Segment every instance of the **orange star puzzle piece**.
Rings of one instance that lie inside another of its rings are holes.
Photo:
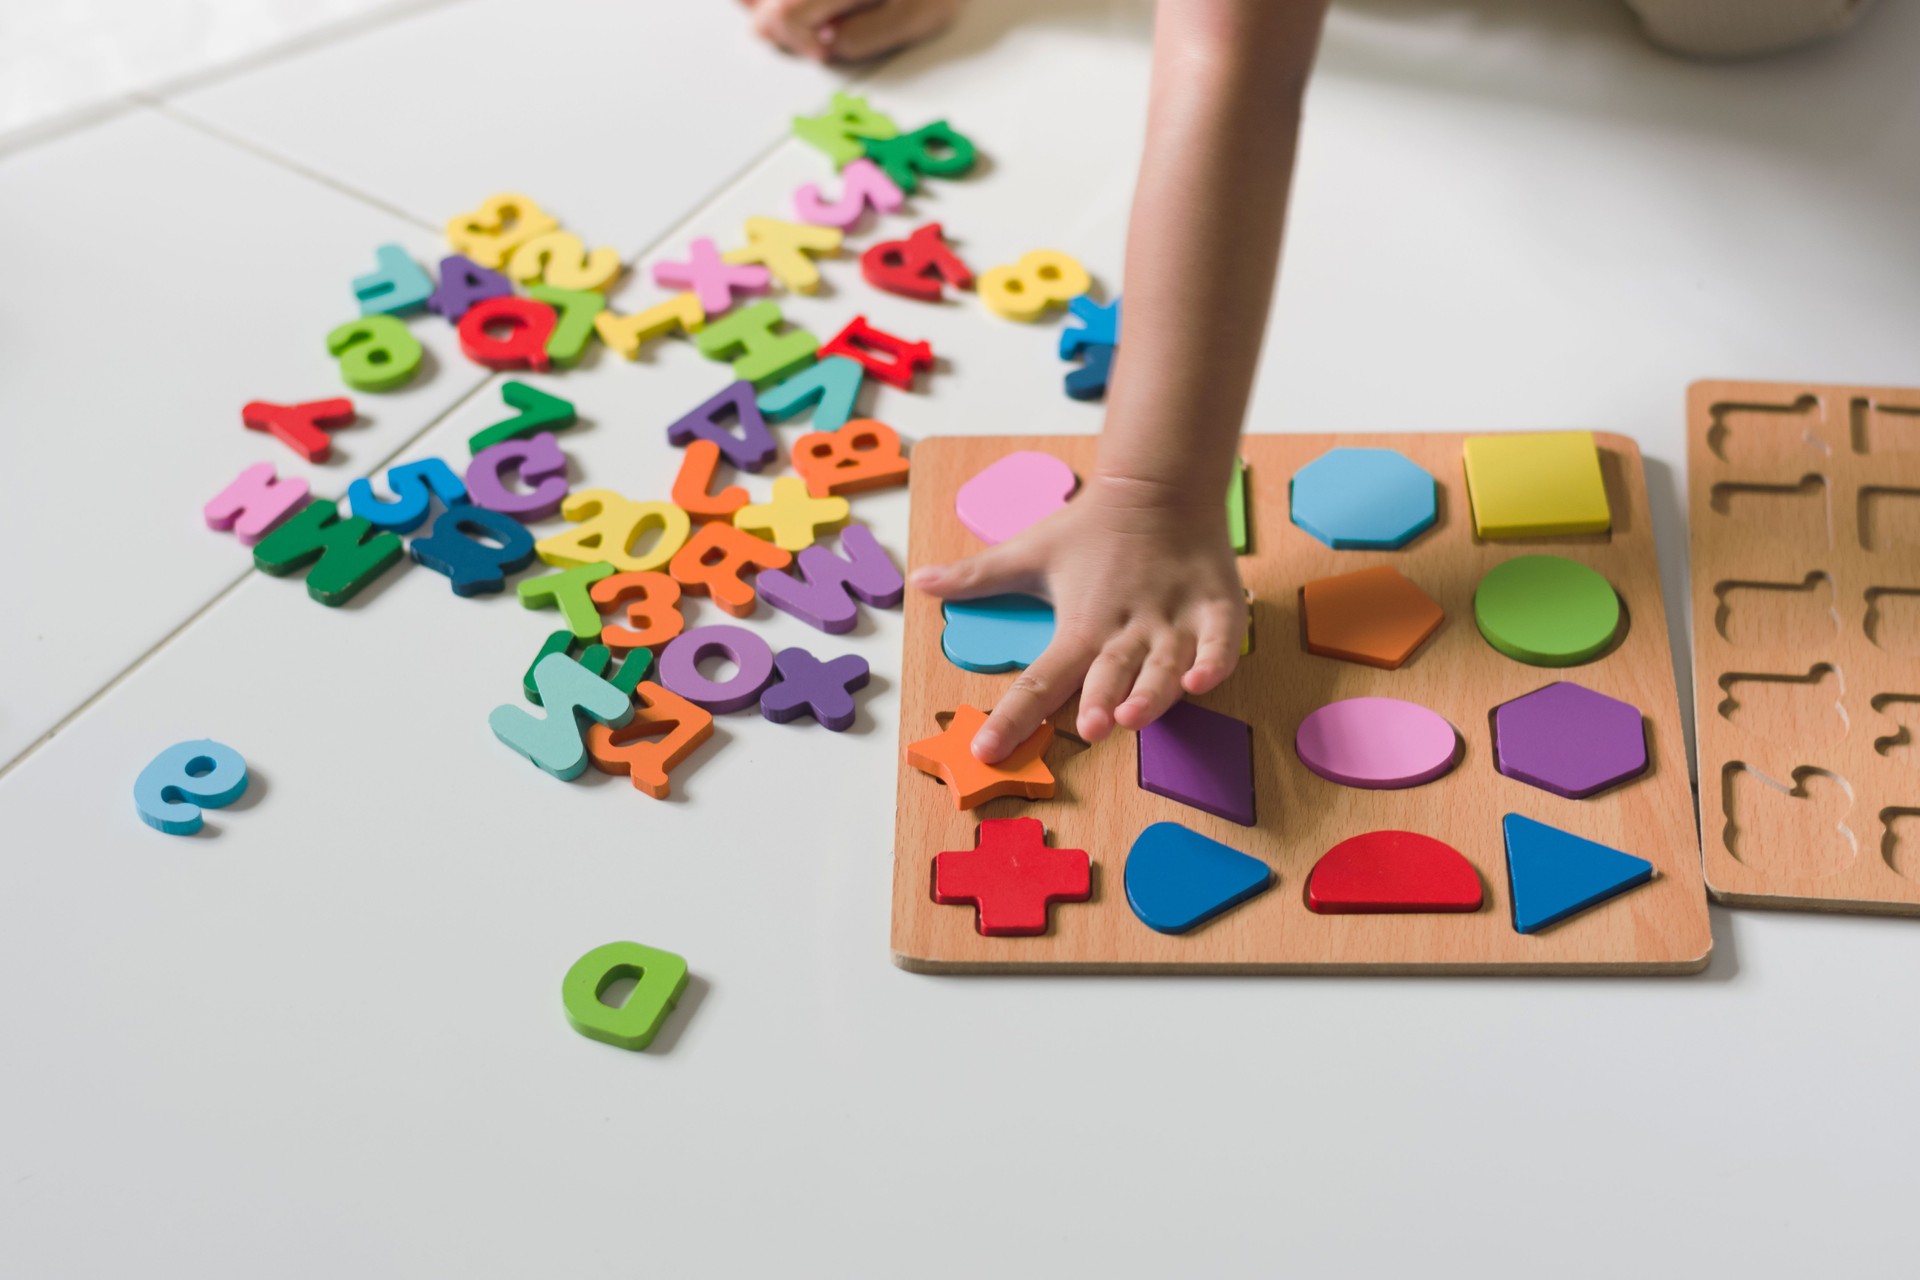
[[[1048,847],[1042,822],[1034,817],[984,820],[979,824],[975,849],[940,852],[933,858],[935,902],[976,906],[976,931],[985,936],[1037,936],[1047,932],[1050,903],[1087,901],[1091,891],[1090,859],[1085,850]]]
[[[970,743],[987,718],[985,713],[968,705],[958,707],[946,729],[936,736],[912,743],[907,750],[907,763],[948,783],[957,809],[965,810],[1001,796],[1017,796],[1029,799],[1048,799],[1054,795],[1056,781],[1041,757],[1053,739],[1053,726],[1044,720],[1038,730],[999,763],[991,765],[980,762],[971,754]]]

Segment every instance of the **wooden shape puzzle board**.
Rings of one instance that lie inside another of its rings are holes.
[[[1250,829],[1138,788],[1136,735],[1122,730],[1096,747],[1057,739],[1047,756],[1059,782],[1053,800],[997,799],[968,812],[955,811],[943,783],[904,764],[905,745],[938,732],[937,716],[963,703],[988,709],[1014,676],[966,672],[942,656],[940,603],[921,592],[908,593],[897,801],[892,946],[897,964],[918,971],[1685,973],[1704,968],[1711,940],[1679,710],[1640,455],[1629,438],[1596,436],[1614,521],[1611,534],[1483,543],[1473,536],[1458,433],[1383,436],[1273,435],[1245,439],[1251,544],[1240,571],[1254,598],[1254,648],[1226,684],[1197,702],[1252,724],[1258,824]],[[1499,703],[1567,679],[1637,706],[1645,715],[1651,766],[1641,777],[1586,800],[1569,800],[1495,772],[1489,715]],[[1544,551],[1589,564],[1614,584],[1630,616],[1622,639],[1591,663],[1559,670],[1528,666],[1499,654],[1478,633],[1471,610],[1474,588],[1488,568],[1516,556]],[[939,851],[973,848],[978,820],[1013,816],[1041,818],[1053,845],[1088,850],[1094,866],[1090,901],[1055,904],[1048,933],[1034,937],[983,937],[970,908],[933,901],[930,862]],[[1328,449],[1341,445],[1398,449],[1438,480],[1437,523],[1398,551],[1333,551],[1289,521],[1289,478]],[[1367,695],[1400,697],[1438,711],[1459,731],[1465,748],[1457,768],[1439,780],[1403,791],[1362,791],[1312,775],[1294,754],[1293,733],[1308,712],[1337,699]],[[1486,886],[1483,908],[1471,914],[1318,915],[1305,907],[1307,873],[1333,844],[1368,831],[1398,828],[1437,837],[1465,854]],[[1147,825],[1171,819],[1268,863],[1277,878],[1270,890],[1183,936],[1155,933],[1134,917],[1122,884],[1128,848]],[[1446,622],[1400,670],[1384,670],[1305,652],[1298,595],[1306,581],[1385,564],[1398,568],[1445,608]],[[1654,880],[1535,936],[1513,930],[1501,824],[1515,812],[1653,861]],[[1016,449],[1051,452],[1085,478],[1095,461],[1093,437],[927,439],[913,451],[911,565],[945,562],[981,548],[954,515],[955,490],[989,463]],[[1071,729],[1073,704],[1055,719]]]
[[[1688,406],[1696,715],[1701,822],[1707,882],[1717,900],[1744,905],[1920,915],[1920,390],[1703,381],[1691,387]]]

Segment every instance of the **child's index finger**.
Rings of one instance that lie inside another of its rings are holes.
[[[1044,719],[1060,708],[1080,685],[1091,662],[1091,652],[1084,644],[1058,638],[1016,679],[998,701],[971,745],[975,758],[986,764],[998,763],[1036,731]]]

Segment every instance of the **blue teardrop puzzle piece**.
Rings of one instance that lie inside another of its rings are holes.
[[[1126,860],[1124,876],[1127,901],[1138,918],[1150,928],[1169,934],[1183,934],[1267,890],[1276,880],[1267,864],[1174,822],[1160,822],[1147,827],[1135,840]]]
[[[1507,814],[1503,820],[1515,931],[1529,935],[1580,913],[1652,879],[1651,862],[1517,814]]]
[[[943,651],[952,664],[979,673],[997,673],[1025,667],[1037,659],[1054,637],[1055,615],[1049,603],[1027,595],[1006,594],[972,600],[947,602],[943,607],[945,622],[942,638]]]

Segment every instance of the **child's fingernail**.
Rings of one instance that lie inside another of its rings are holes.
[[[976,758],[985,761],[988,757],[996,755],[1000,746],[1000,735],[996,730],[983,729],[976,736],[971,745],[972,752]]]
[[[910,583],[917,588],[923,589],[937,581],[939,576],[938,570],[932,567],[922,567],[911,572],[909,576]]]

